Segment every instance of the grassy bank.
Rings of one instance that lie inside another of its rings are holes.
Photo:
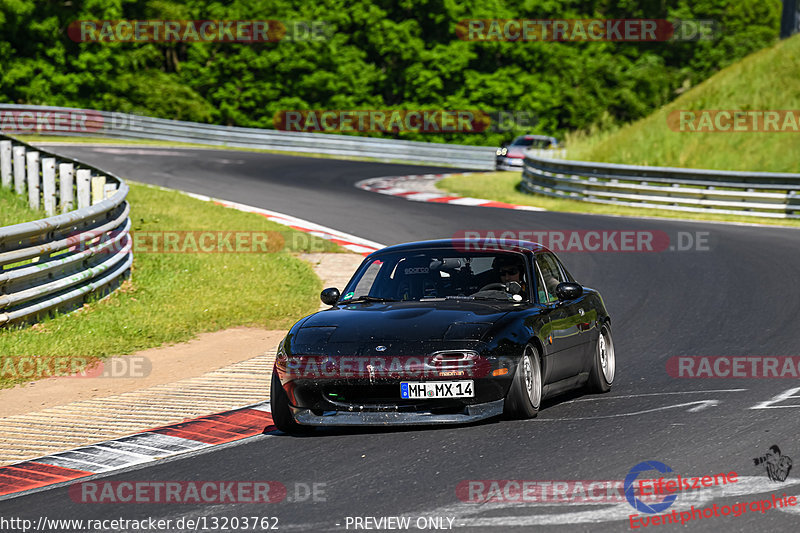
[[[797,152],[800,147],[800,132],[789,123],[784,131],[756,132],[700,132],[680,131],[680,123],[668,123],[669,114],[680,111],[727,110],[762,111],[769,110],[800,110],[800,34],[750,55],[721,71],[646,118],[612,131],[576,134],[567,138],[570,159],[628,164],[733,170],[788,172],[800,172],[800,159]]]
[[[285,248],[273,253],[150,253],[134,251],[134,261],[131,278],[108,298],[91,303],[79,311],[54,318],[24,329],[0,329],[0,355],[4,357],[27,356],[51,356],[102,357],[127,353],[168,343],[186,341],[198,333],[242,325],[250,325],[273,329],[287,328],[295,320],[318,309],[320,282],[308,264],[294,257],[291,253],[310,251],[342,251],[335,244],[274,224],[260,215],[242,212],[194,199],[183,194],[129,182],[132,232],[212,231],[279,232],[284,238]],[[7,225],[24,213],[1,209],[0,224]],[[25,378],[4,373],[0,377],[0,387],[22,382]],[[14,199],[3,196],[3,200],[14,204]]]

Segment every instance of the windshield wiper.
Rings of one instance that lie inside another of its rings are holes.
[[[400,300],[395,299],[378,297],[370,296],[361,296],[351,300],[343,301],[340,303],[348,304],[352,303],[369,302],[396,302]]]
[[[479,296],[472,295],[467,296],[446,296],[445,298],[449,300],[480,300],[503,301],[514,301],[509,294],[507,298],[503,298],[496,296],[485,296],[477,295]]]

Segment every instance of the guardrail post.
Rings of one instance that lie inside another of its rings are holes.
[[[11,170],[12,158],[12,146],[11,141],[0,141],[0,176],[3,188],[10,188],[12,183],[12,174]]]
[[[26,150],[24,146],[15,146],[12,151],[13,153],[13,169],[16,194],[21,195],[25,193],[25,156]]]
[[[93,205],[105,199],[105,185],[106,181],[105,176],[95,176],[91,178],[91,201],[92,205]]]
[[[55,214],[56,202],[56,191],[55,174],[56,158],[44,158],[42,161],[42,174],[43,198],[44,208],[47,216],[51,216]]]
[[[78,209],[81,209],[90,205],[90,200],[91,196],[90,191],[91,171],[87,169],[79,169],[77,172],[77,193]]]
[[[40,183],[39,152],[35,151],[31,151],[26,153],[27,167],[27,181],[29,205],[30,205],[31,209],[39,209],[40,203]]]
[[[74,193],[73,189],[74,181],[74,166],[70,163],[61,163],[59,166],[59,187],[61,212],[64,213],[71,211],[73,209],[74,199]]]
[[[800,193],[797,191],[791,191],[787,194],[787,198],[786,215],[797,215],[800,210]]]

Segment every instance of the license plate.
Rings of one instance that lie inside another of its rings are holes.
[[[474,397],[473,380],[466,380],[462,381],[419,382],[401,382],[401,399],[427,399],[450,398],[469,398]]]

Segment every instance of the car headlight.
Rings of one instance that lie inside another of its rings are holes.
[[[284,346],[286,342],[286,337],[280,343],[277,350],[276,357],[276,365],[280,368],[285,370],[288,361],[288,357],[285,350]]]
[[[504,147],[502,148],[497,149],[496,154],[499,156],[506,155],[508,149]]]

